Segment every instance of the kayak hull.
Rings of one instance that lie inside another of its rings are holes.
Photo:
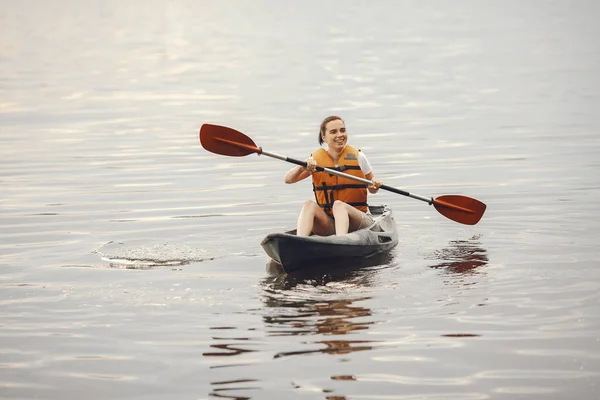
[[[261,245],[270,258],[280,264],[287,273],[291,273],[309,269],[316,266],[332,263],[337,264],[354,260],[367,258],[393,249],[399,242],[397,227],[391,209],[386,206],[370,206],[370,211],[374,220],[370,226],[361,230],[342,235],[322,236],[313,235],[306,237],[295,236],[296,230],[286,232],[269,234],[262,240]]]

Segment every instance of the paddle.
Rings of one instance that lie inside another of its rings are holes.
[[[237,130],[219,125],[203,124],[200,130],[200,142],[205,149],[213,153],[223,155],[241,157],[254,153],[274,158],[306,167],[305,162],[277,154],[268,152],[257,146],[252,139]],[[435,198],[428,198],[383,184],[380,188],[389,191],[425,202],[434,206],[439,213],[456,222],[468,225],[476,225],[484,214],[486,207],[484,203],[472,198],[460,195],[446,195]],[[317,166],[318,171],[340,176],[370,185],[371,181],[328,168]]]

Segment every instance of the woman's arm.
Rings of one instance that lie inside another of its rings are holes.
[[[381,182],[375,179],[373,171],[371,166],[366,156],[363,152],[359,152],[358,161],[359,159],[359,164],[364,173],[365,170],[370,171],[365,174],[365,178],[372,181],[373,185],[368,186],[368,189],[371,194],[374,194],[378,192],[379,188],[382,184]]]
[[[312,157],[305,159],[306,167],[300,165],[291,169],[286,173],[285,178],[285,183],[290,184],[295,183],[304,179],[311,175],[315,172],[317,167],[316,162]]]
[[[304,179],[311,175],[311,172],[302,166],[296,166],[288,171],[285,176],[285,182],[286,184],[290,184],[295,183]]]

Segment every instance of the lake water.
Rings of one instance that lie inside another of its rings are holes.
[[[600,47],[599,2],[590,1],[336,2],[218,1],[0,1],[0,397],[4,399],[589,399],[600,399],[600,177]],[[330,113],[345,117],[351,141],[368,155],[377,177],[386,184],[426,196],[462,194],[484,201],[489,208],[479,224],[469,227],[446,219],[425,203],[384,191],[369,199],[393,207],[402,240],[394,252],[374,265],[350,265],[348,272],[317,271],[304,277],[276,274],[259,244],[267,233],[293,228],[303,200],[312,198],[309,181],[285,186],[282,175],[293,165],[266,157],[233,158],[211,154],[199,146],[198,131],[203,122],[226,125],[246,133],[265,150],[302,159],[315,149],[318,124]]]

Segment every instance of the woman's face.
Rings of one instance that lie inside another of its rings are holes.
[[[324,142],[327,143],[329,149],[337,152],[341,152],[345,146],[347,141],[347,134],[344,122],[341,120],[335,120],[328,122],[325,128],[325,132],[322,136]]]

